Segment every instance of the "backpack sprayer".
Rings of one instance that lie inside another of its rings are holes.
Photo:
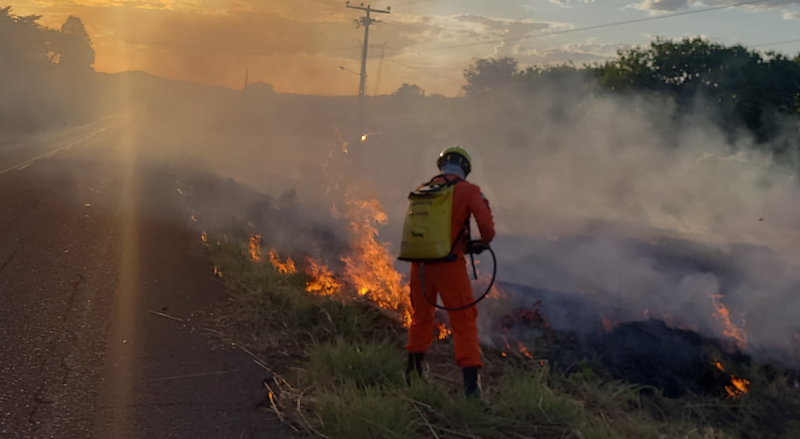
[[[399,259],[403,261],[421,263],[420,270],[422,293],[426,300],[436,308],[447,311],[458,311],[470,308],[476,305],[488,296],[495,281],[497,272],[497,262],[495,254],[489,245],[471,239],[469,219],[455,240],[451,242],[452,232],[453,197],[455,185],[462,180],[458,178],[449,179],[441,174],[409,195],[409,208],[406,215]],[[441,307],[424,292],[424,269],[426,263],[457,262],[457,256],[454,251],[456,245],[466,236],[467,240],[466,253],[470,255],[471,263],[475,280],[479,280],[475,264],[474,255],[488,251],[493,257],[493,271],[491,280],[485,292],[470,304],[458,307]],[[444,183],[433,183],[438,178],[444,179]]]

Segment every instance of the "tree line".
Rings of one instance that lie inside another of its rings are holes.
[[[79,122],[87,109],[92,96],[95,53],[85,27],[79,18],[70,15],[59,29],[48,28],[39,24],[40,16],[20,16],[13,13],[11,7],[0,8],[0,92],[0,138],[16,134],[33,132],[45,128]]]
[[[536,90],[545,87],[579,92],[564,95],[643,93],[674,100],[680,110],[702,110],[707,114],[716,116],[716,122],[730,133],[745,127],[760,142],[773,141],[783,133],[787,123],[797,127],[797,117],[800,112],[800,55],[794,58],[773,52],[764,53],[738,45],[727,46],[698,38],[687,39],[679,41],[658,39],[647,46],[620,50],[614,59],[592,65],[577,66],[566,64],[556,66],[520,68],[514,58],[480,59],[463,71],[467,84],[463,87],[467,97],[487,96],[500,91]],[[772,145],[781,153],[781,146]]]

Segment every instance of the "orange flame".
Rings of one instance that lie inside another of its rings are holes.
[[[749,391],[751,383],[748,380],[739,378],[732,374],[731,377],[731,385],[725,386],[725,389],[728,394],[727,399],[737,398]],[[720,362],[716,362],[715,365],[719,370],[724,372],[725,370],[724,366]]]
[[[310,279],[306,283],[306,290],[311,293],[323,296],[328,296],[340,293],[342,285],[336,279],[331,271],[326,265],[320,264],[310,258],[307,258],[308,265],[306,272]]]
[[[725,386],[729,398],[736,398],[748,392],[750,388],[750,381],[736,377],[735,375],[731,375],[732,386]]]
[[[365,296],[383,308],[394,310],[400,314],[404,326],[409,326],[411,321],[409,286],[403,280],[403,276],[394,269],[394,259],[388,251],[388,244],[377,241],[378,231],[377,226],[387,224],[388,218],[379,201],[374,199],[369,201],[354,199],[346,192],[344,199],[346,208],[344,212],[334,211],[334,215],[343,215],[348,219],[353,236],[351,243],[351,255],[341,259],[345,265],[343,276],[346,282],[354,287],[360,296]]]
[[[452,331],[446,327],[442,322],[436,324],[439,332],[438,337],[439,340],[444,340],[449,336],[451,335]]]
[[[218,269],[215,265],[213,269],[214,270],[214,274],[221,278],[222,276],[222,272],[218,270]]]
[[[602,322],[604,329],[606,332],[610,332],[613,330],[614,326],[613,322],[607,317],[603,316]]]
[[[744,349],[747,342],[747,336],[743,329],[740,328],[733,324],[730,319],[730,311],[724,304],[720,302],[722,295],[711,295],[712,302],[715,308],[714,316],[721,322],[724,327],[723,330],[723,334],[727,337],[734,339],[737,347]]]
[[[261,235],[259,234],[251,236],[249,243],[249,252],[250,258],[254,261],[259,262],[261,261],[260,250],[260,245]]]
[[[296,269],[294,262],[291,258],[287,258],[286,262],[282,263],[278,254],[274,249],[270,249],[268,253],[270,261],[274,268],[281,274],[295,274],[297,270]]]
[[[207,245],[208,243],[208,236],[206,232],[204,230],[201,235],[201,240],[203,244]]]
[[[525,357],[529,358],[533,358],[533,356],[524,345],[522,342],[518,342],[520,352],[525,355]]]

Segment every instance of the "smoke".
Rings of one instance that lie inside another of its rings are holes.
[[[535,91],[475,99],[368,97],[360,124],[358,99],[254,93],[245,99],[241,91],[193,86],[150,78],[137,78],[137,94],[146,111],[142,129],[165,147],[150,158],[154,162],[178,162],[184,167],[231,179],[272,200],[262,206],[268,219],[259,224],[266,245],[279,246],[282,250],[324,254],[329,262],[338,259],[336,252],[348,241],[346,224],[331,211],[348,191],[363,199],[378,199],[390,219],[379,235],[397,251],[408,192],[434,175],[437,152],[454,143],[469,149],[475,163],[470,179],[480,186],[492,205],[499,235],[493,245],[499,257],[500,282],[570,294],[571,305],[543,302],[548,315],[560,315],[552,326],[585,333],[596,331],[603,315],[616,321],[641,320],[645,316],[668,318],[671,325],[695,329],[706,336],[725,338],[726,324],[719,316],[714,297],[729,310],[729,321],[747,334],[746,351],[784,360],[793,354],[800,300],[793,292],[800,282],[796,249],[800,192],[791,163],[778,163],[746,133],[722,132],[714,123],[721,115],[697,111],[686,113],[659,95],[596,96],[582,94],[586,87],[540,87]],[[225,191],[209,191],[205,203],[224,205],[226,215],[200,217],[203,227],[228,226],[231,212],[246,218],[254,214],[252,199]],[[291,216],[274,217],[278,198],[292,189],[298,198]],[[541,297],[534,290],[516,289],[511,305],[530,306]],[[796,127],[787,124],[782,142],[795,142]],[[596,318],[570,318],[572,312],[585,312],[588,306]],[[397,263],[398,269],[407,273],[407,264]],[[481,311],[485,319],[497,314]],[[491,267],[484,257],[480,267]]]

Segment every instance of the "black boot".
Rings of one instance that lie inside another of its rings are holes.
[[[469,398],[475,397],[476,398],[480,398],[480,392],[478,382],[478,368],[474,367],[466,367],[468,368],[463,368],[463,372],[465,389],[466,396]]]
[[[408,362],[406,372],[406,380],[410,386],[412,374],[416,374],[419,378],[423,378],[423,374],[422,361],[425,354],[423,353],[408,353]]]

